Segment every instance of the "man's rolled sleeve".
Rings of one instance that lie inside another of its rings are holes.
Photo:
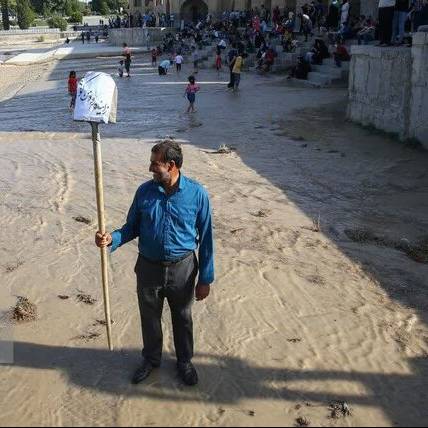
[[[199,237],[199,284],[210,284],[214,282],[214,250],[212,226],[212,216],[209,198],[206,192],[202,193],[202,202],[197,219],[197,226]]]

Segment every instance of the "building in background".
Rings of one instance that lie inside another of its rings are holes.
[[[220,16],[224,11],[241,10],[249,10],[256,7],[260,9],[263,4],[269,11],[278,6],[283,11],[284,9],[292,11],[299,10],[306,3],[310,3],[312,0],[204,0],[130,0],[130,13],[136,15],[140,12],[143,14],[147,12],[154,12],[159,15],[163,13],[174,16],[176,25],[182,18],[186,22],[195,21],[206,18],[208,12],[214,17]],[[363,14],[377,18],[377,14],[378,0],[350,0],[352,14],[355,15]],[[322,0],[327,8],[330,0]]]

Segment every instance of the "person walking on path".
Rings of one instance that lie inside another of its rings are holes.
[[[192,113],[196,112],[194,106],[196,98],[196,94],[200,89],[200,87],[196,84],[195,77],[190,75],[188,79],[189,83],[186,88],[184,96],[187,96],[187,98],[189,102],[189,106],[187,110],[187,113],[193,112]]]
[[[215,63],[215,67],[217,71],[218,74],[218,76],[222,68],[222,62],[221,53],[219,52],[216,53]]]
[[[198,52],[196,48],[194,48],[193,51],[192,55],[194,70],[194,74],[197,74],[199,69],[198,70],[199,64],[199,56]]]
[[[155,368],[160,366],[163,340],[161,320],[164,301],[166,298],[171,310],[174,342],[179,376],[186,385],[194,385],[198,383],[197,372],[191,361],[193,357],[193,326],[191,309],[194,298],[198,301],[204,300],[210,293],[210,286],[214,280],[214,257],[211,208],[208,194],[202,185],[184,175],[181,171],[183,160],[182,150],[178,143],[170,140],[164,140],[152,148],[149,171],[153,173],[153,179],[143,184],[138,188],[123,227],[110,234],[97,232],[95,242],[98,247],[111,246],[111,252],[138,237],[139,241],[139,253],[135,268],[137,280],[137,290],[144,346],[142,353],[142,362],[132,378],[132,383],[137,384],[146,379]],[[199,246],[198,259],[195,253]],[[199,275],[196,287],[195,282],[199,271]]]
[[[121,79],[123,77],[124,71],[124,62],[122,59],[119,63],[118,71],[118,75]]]
[[[76,101],[77,93],[77,88],[78,82],[75,71],[70,71],[69,75],[68,84],[68,91],[71,98],[70,104],[69,109],[70,107],[70,110],[74,109]]]
[[[183,56],[181,54],[177,54],[175,58],[176,68],[177,73],[179,73],[181,71],[183,62],[184,60]]]
[[[152,67],[155,67],[157,64],[157,51],[154,47],[151,52],[152,62]]]
[[[130,75],[131,57],[131,51],[127,44],[125,43],[123,43],[123,55],[125,58],[125,69],[127,73],[127,78],[131,77]]]
[[[243,63],[243,57],[241,53],[239,53],[237,57],[235,59],[232,71],[233,75],[233,90],[236,91],[239,89],[240,80]]]
[[[227,86],[230,90],[234,88],[234,80],[233,69],[236,57],[238,56],[238,52],[235,44],[232,44],[232,48],[229,50],[228,55],[228,62],[230,74],[230,77],[229,82]]]

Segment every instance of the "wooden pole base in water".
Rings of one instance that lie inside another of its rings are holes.
[[[103,234],[106,232],[105,227],[104,204],[103,179],[102,167],[101,144],[98,123],[91,122],[94,159],[95,185],[96,190],[97,208],[99,231]],[[107,334],[109,351],[113,350],[111,326],[110,304],[109,295],[108,273],[107,252],[107,248],[100,248],[101,256],[102,279],[103,291],[104,306]]]

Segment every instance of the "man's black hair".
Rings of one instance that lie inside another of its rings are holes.
[[[180,169],[183,163],[183,157],[182,150],[180,145],[174,141],[168,139],[164,140],[152,147],[152,153],[161,153],[163,158],[163,162],[168,163],[166,162],[174,161],[178,169]]]

